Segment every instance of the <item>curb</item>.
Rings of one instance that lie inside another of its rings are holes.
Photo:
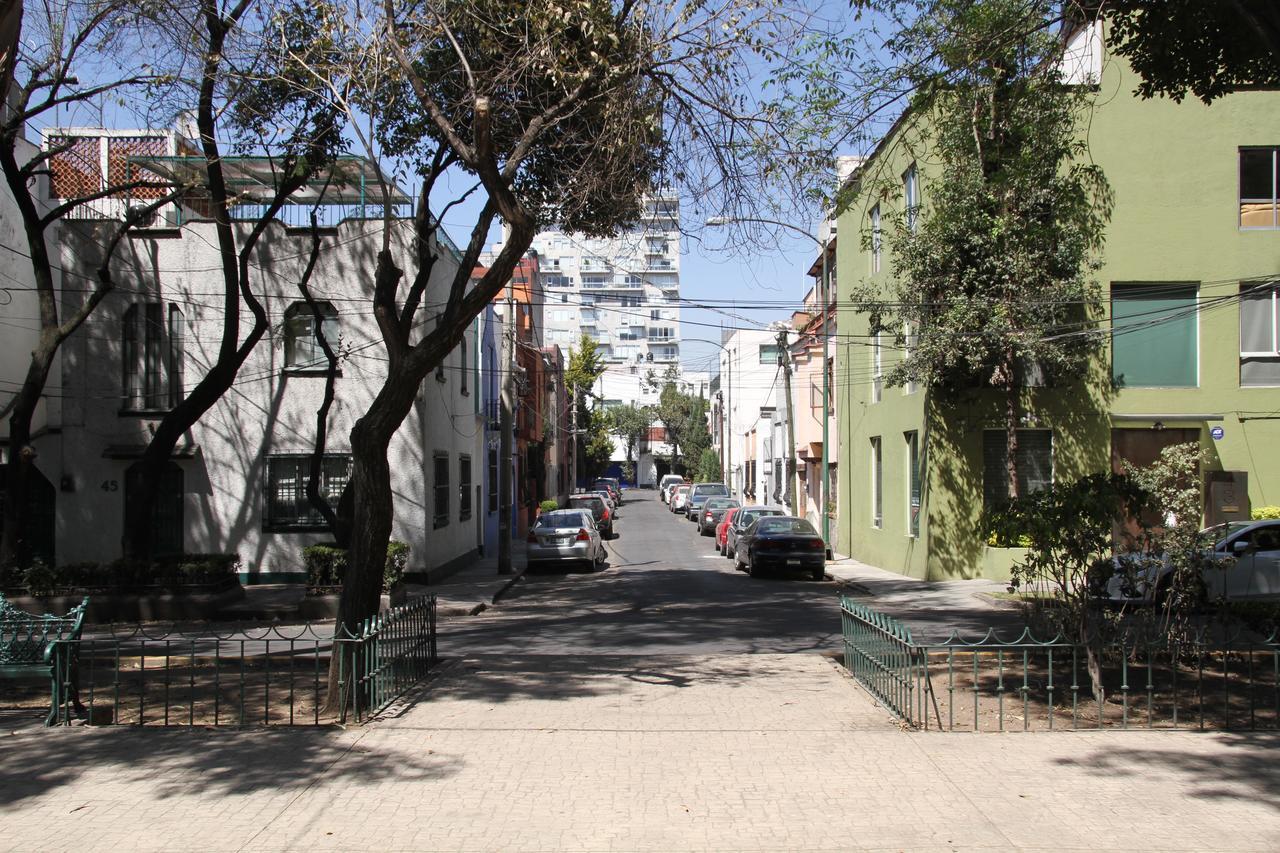
[[[515,584],[523,579],[527,571],[527,568],[519,571],[498,590],[492,597],[491,603],[496,605],[501,597],[507,593]]]

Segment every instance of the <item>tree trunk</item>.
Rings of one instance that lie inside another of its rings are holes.
[[[1004,362],[1001,368],[1005,383],[1005,403],[1004,422],[1007,448],[1006,457],[1006,472],[1009,500],[1019,498],[1017,453],[1018,449],[1018,402],[1019,390],[1014,367],[1014,357],[1012,351],[1006,351]]]
[[[347,566],[339,601],[335,629],[335,638],[359,636],[366,621],[379,610],[385,562],[394,516],[388,449],[391,440],[411,409],[419,383],[406,376],[402,364],[390,367],[387,380],[364,416],[357,421],[351,431],[353,514],[354,522],[347,550]],[[344,713],[352,704],[353,690],[360,689],[351,678],[353,643],[336,642],[330,665],[324,714],[329,715]],[[368,695],[360,695],[359,702],[364,707]]]

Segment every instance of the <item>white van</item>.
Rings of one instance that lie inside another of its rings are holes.
[[[668,491],[671,486],[682,484],[685,482],[681,475],[669,474],[663,477],[659,484],[658,495],[658,499],[665,502],[669,501],[669,495]]]

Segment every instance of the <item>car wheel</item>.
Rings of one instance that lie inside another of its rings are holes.
[[[823,569],[815,569],[812,573],[812,580],[822,582],[825,578],[825,573]]]
[[[733,548],[726,543],[723,552],[726,558],[731,559],[735,559],[735,553]]]
[[[746,570],[749,576],[753,578],[759,577],[754,556],[750,551],[749,551],[746,560]]]

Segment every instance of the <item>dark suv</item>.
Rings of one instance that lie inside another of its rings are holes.
[[[595,494],[574,494],[569,497],[568,508],[575,509],[589,509],[592,513],[602,538],[607,539],[612,539],[614,534],[612,513],[602,496]]]

